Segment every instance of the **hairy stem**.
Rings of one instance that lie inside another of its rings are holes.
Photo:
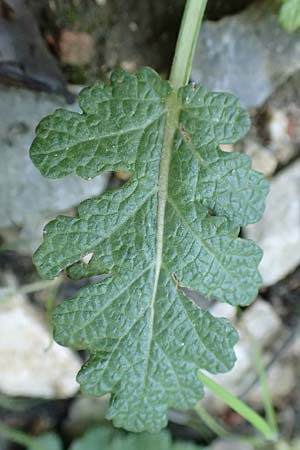
[[[207,2],[207,0],[187,0],[182,20],[178,37],[172,66],[169,80],[173,88],[177,89],[187,84],[189,81],[193,59],[197,41],[203,17]]]

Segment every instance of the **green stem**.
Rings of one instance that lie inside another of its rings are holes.
[[[56,287],[57,285],[61,283],[61,279],[62,278],[58,277],[56,279],[52,280],[42,280],[25,285],[21,286],[17,291],[18,293],[26,295],[27,294],[33,293],[38,291]]]
[[[230,436],[230,433],[217,422],[198,402],[194,409],[197,414],[200,418],[211,431],[221,438],[226,438]]]
[[[253,410],[240,400],[236,397],[227,391],[218,384],[208,377],[202,373],[203,372],[198,371],[198,376],[205,386],[209,389],[227,405],[240,415],[246,420],[250,423],[269,440],[276,441],[277,437],[273,430],[266,421]]]
[[[178,37],[172,66],[169,80],[173,88],[177,89],[187,84],[189,81],[193,59],[197,41],[203,17],[207,2],[207,0],[187,0],[182,20]]]
[[[11,287],[5,288],[4,287],[5,291],[1,296],[1,301],[8,301],[14,296],[19,294],[24,295],[30,294],[38,291],[57,288],[61,283],[63,278],[59,277],[55,278],[57,279],[51,280],[43,280],[24,285],[20,287]]]
[[[264,367],[262,354],[260,349],[256,343],[252,339],[252,346],[253,348],[255,361],[260,381],[262,391],[266,417],[270,426],[275,434],[279,433],[278,432],[276,417],[270,393],[267,377],[266,371]]]

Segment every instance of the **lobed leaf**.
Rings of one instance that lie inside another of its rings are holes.
[[[117,450],[178,450],[201,450],[201,448],[192,443],[184,442],[178,442],[174,443],[172,442],[169,434],[165,431],[158,434],[150,434],[146,433],[136,434],[130,434],[126,435],[118,432],[103,428],[97,428],[87,431],[84,436],[76,441],[72,446],[70,450]]]
[[[257,267],[263,254],[253,242],[238,238],[240,226],[257,221],[261,217],[268,186],[263,176],[252,170],[248,156],[220,151],[219,144],[235,142],[245,134],[249,126],[248,114],[239,107],[237,99],[229,94],[208,92],[204,87],[187,86],[175,91],[152,70],[147,68],[134,75],[121,71],[114,71],[109,86],[102,83],[82,91],[80,98],[81,114],[60,110],[44,119],[37,128],[37,135],[31,149],[31,158],[43,174],[50,177],[60,177],[75,173],[87,179],[107,170],[129,170],[133,175],[121,189],[107,192],[99,198],[86,200],[78,207],[78,216],[73,218],[61,216],[46,226],[44,241],[34,256],[34,261],[42,277],[53,278],[65,269],[71,278],[83,278],[95,275],[108,274],[103,281],[82,288],[76,297],[61,304],[54,312],[55,339],[61,344],[90,351],[90,358],[77,376],[83,391],[93,395],[112,393],[109,416],[116,425],[135,431],[157,431],[167,424],[167,407],[190,408],[203,396],[203,386],[196,374],[198,369],[205,369],[213,373],[225,372],[233,366],[235,359],[233,348],[238,335],[228,320],[216,318],[199,308],[182,293],[181,286],[196,290],[204,296],[237,305],[247,305],[256,297],[261,280]]]

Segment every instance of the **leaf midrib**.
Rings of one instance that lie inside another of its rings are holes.
[[[178,91],[174,89],[166,101],[165,107],[166,115],[166,120],[164,128],[164,134],[161,155],[160,165],[158,179],[158,185],[157,194],[158,198],[157,211],[157,227],[156,238],[155,261],[155,271],[152,295],[150,306],[150,313],[149,332],[146,356],[146,362],[144,382],[145,387],[147,377],[150,359],[151,346],[153,338],[153,334],[155,310],[155,301],[156,301],[160,275],[163,263],[164,234],[165,220],[165,216],[168,194],[169,175],[172,151],[175,133],[178,128],[180,109],[177,95]]]

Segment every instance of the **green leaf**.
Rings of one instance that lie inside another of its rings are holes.
[[[93,429],[89,430],[80,438],[75,440],[75,442],[71,445],[70,450],[105,450],[107,449],[112,450],[111,446],[112,442],[119,432],[116,431],[115,433],[113,429],[101,427],[98,427]]]
[[[62,442],[60,438],[57,434],[50,432],[49,433],[45,433],[38,437],[34,438],[32,438],[34,443],[34,447],[32,447],[32,450],[34,450],[38,448],[45,450],[62,450],[63,448]],[[28,449],[31,450],[31,446],[29,446]]]
[[[198,291],[204,296],[237,305],[247,305],[256,297],[261,280],[257,267],[263,253],[253,242],[238,238],[240,226],[258,221],[262,214],[268,185],[263,176],[251,169],[250,159],[245,155],[223,152],[217,144],[235,142],[245,134],[249,126],[248,114],[239,107],[237,99],[229,94],[208,92],[204,87],[186,86],[175,91],[152,70],[147,68],[134,75],[121,71],[114,72],[109,86],[102,83],[82,91],[79,101],[83,114],[59,110],[41,122],[31,149],[32,160],[45,176],[60,177],[75,173],[87,179],[107,170],[129,170],[133,176],[121,189],[107,192],[99,198],[87,200],[80,205],[76,218],[60,216],[46,226],[44,242],[34,256],[34,261],[42,277],[52,278],[65,268],[71,278],[81,278],[108,273],[104,280],[81,289],[77,297],[60,305],[54,312],[55,339],[60,343],[77,349],[87,349],[91,355],[77,377],[83,391],[92,395],[112,394],[109,415],[115,425],[134,431],[157,431],[167,424],[167,407],[190,408],[203,396],[203,385],[197,376],[197,368],[205,369],[213,373],[225,372],[232,368],[235,358],[233,347],[237,341],[237,334],[228,320],[214,318],[208,311],[200,310],[180,289],[185,286]]]
[[[282,6],[281,7],[279,15],[280,21],[283,27],[289,32],[293,32],[300,28],[300,0],[284,0],[284,2]]]
[[[170,436],[166,431],[158,434],[150,434],[146,433],[136,434],[126,434],[103,428],[97,428],[88,431],[83,437],[79,439],[72,445],[70,450],[149,450],[201,450],[199,447],[191,443],[180,442],[172,443]]]

